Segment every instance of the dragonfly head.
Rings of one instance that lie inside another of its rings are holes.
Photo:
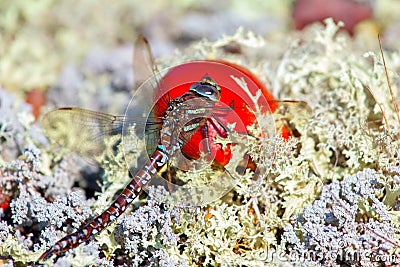
[[[190,87],[190,91],[194,92],[203,97],[205,97],[213,101],[219,101],[221,91],[219,85],[210,77],[206,74],[201,80],[200,82],[194,84]]]

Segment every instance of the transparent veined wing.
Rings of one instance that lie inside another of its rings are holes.
[[[153,146],[157,144],[159,137],[159,129],[162,121],[157,118],[144,118],[136,117],[118,116],[77,108],[60,108],[47,113],[43,118],[42,123],[46,130],[47,134],[51,140],[57,142],[60,146],[65,147],[77,152],[83,156],[94,158],[94,159],[110,147],[121,141],[121,138],[128,133],[123,130],[132,127],[138,126],[145,127],[146,131],[146,136],[147,142]],[[109,138],[114,138],[112,143]]]
[[[312,116],[312,110],[310,106],[306,102],[302,101],[288,100],[277,100],[279,101],[274,101],[277,107],[273,115],[276,127],[276,129],[280,129],[284,138],[287,139],[291,136],[298,137],[300,128],[306,126]]]

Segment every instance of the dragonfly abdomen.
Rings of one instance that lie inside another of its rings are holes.
[[[166,163],[168,160],[168,155],[165,146],[159,145],[141,170],[139,171],[113,203],[103,213],[99,215],[89,223],[75,232],[61,239],[48,250],[40,256],[40,260],[46,260],[54,254],[64,252],[76,247],[82,243],[86,242],[90,237],[98,233],[106,227],[124,212],[127,207],[135,198],[139,196],[148,183]]]
[[[92,235],[96,234],[102,230],[123,213],[128,205],[140,194],[150,181],[167,162],[170,156],[180,149],[185,140],[190,140],[190,134],[193,134],[197,128],[204,124],[206,119],[213,113],[209,108],[214,106],[214,99],[219,99],[219,87],[214,87],[211,78],[207,77],[200,82],[201,86],[199,88],[195,87],[185,94],[171,101],[165,115],[163,126],[160,133],[160,138],[158,146],[144,166],[135,176],[125,188],[115,201],[105,211],[83,227],[75,232],[65,237],[59,241],[51,248],[41,255],[40,260],[47,259],[52,255],[60,253],[76,247],[82,243],[87,241]],[[115,120],[111,119],[112,123]]]

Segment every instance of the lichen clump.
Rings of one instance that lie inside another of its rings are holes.
[[[147,196],[143,195],[113,224],[89,242],[54,259],[56,265],[135,266],[264,266],[270,265],[339,266],[344,264],[359,266],[397,265],[399,260],[394,256],[399,252],[400,171],[398,164],[399,123],[380,57],[373,53],[362,50],[346,36],[339,32],[340,26],[327,19],[325,26],[317,25],[291,38],[291,44],[279,50],[280,56],[272,57],[269,49],[274,41],[239,32],[233,36],[226,36],[216,42],[202,41],[193,45],[168,62],[177,63],[190,59],[221,58],[247,66],[260,77],[266,77],[275,95],[281,98],[305,101],[309,107],[298,105],[288,114],[278,110],[275,115],[276,125],[286,124],[293,129],[292,137],[286,140],[279,133],[251,138],[244,149],[257,163],[257,171],[244,170],[230,191],[218,201],[199,207],[183,207],[162,201],[170,195],[164,187],[151,186]],[[4,105],[12,96],[0,90],[1,111],[0,124],[1,155],[0,162],[1,185],[0,198],[9,203],[9,208],[1,205],[0,238],[0,255],[8,265],[34,263],[44,250],[103,210],[129,179],[124,157],[114,151],[103,151],[102,172],[93,172],[102,178],[99,195],[88,196],[81,190],[73,190],[82,180],[83,171],[89,166],[63,148],[49,145],[38,123],[34,125],[27,106],[17,101]],[[389,70],[400,68],[399,53],[386,53],[389,77],[396,98],[398,89],[395,73]],[[223,48],[234,41],[242,47],[242,54],[231,54]],[[176,179],[190,182],[195,179],[177,170]],[[203,171],[202,177],[213,178],[216,174],[211,168]],[[161,61],[159,66],[167,66],[167,61]]]

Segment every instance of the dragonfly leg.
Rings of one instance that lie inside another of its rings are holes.
[[[210,155],[211,154],[210,143],[211,142],[209,136],[208,127],[208,123],[206,123],[205,127],[202,127],[203,135],[205,136],[206,140],[205,144],[204,144],[208,155]]]

